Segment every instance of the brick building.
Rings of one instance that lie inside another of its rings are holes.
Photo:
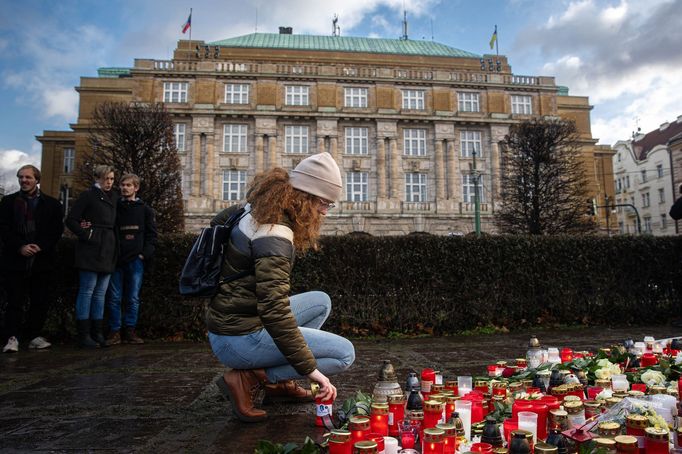
[[[585,165],[593,198],[613,193],[613,177],[604,178],[603,169],[611,169],[611,148],[596,146],[590,130],[590,106],[587,97],[568,96],[568,90],[556,85],[553,77],[514,75],[505,55],[478,55],[434,42],[331,36],[293,35],[285,29],[279,34],[256,33],[209,43],[183,40],[179,41],[172,60],[136,59],[132,68],[100,68],[98,77],[83,77],[77,89],[80,96],[79,116],[71,131],[46,131],[37,139],[43,144],[43,191],[64,198],[73,197],[72,169],[87,145],[87,130],[94,107],[105,100],[132,102],[164,102],[174,119],[176,141],[183,167],[182,187],[188,228],[193,230],[205,224],[215,212],[244,198],[244,187],[254,174],[276,165],[290,169],[307,155],[328,150],[339,163],[345,183],[344,194],[324,225],[326,235],[360,232],[382,235],[428,232],[433,234],[468,233],[474,229],[474,182],[479,174],[483,231],[493,231],[492,218],[499,203],[500,142],[513,123],[536,116],[552,116],[575,120],[580,133]]]

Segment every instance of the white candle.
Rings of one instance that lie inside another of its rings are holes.
[[[396,438],[390,437],[385,437],[384,436],[385,454],[398,454],[398,441]]]
[[[465,433],[465,438],[470,441],[471,437],[471,410],[466,408],[461,408],[456,410],[462,422]]]

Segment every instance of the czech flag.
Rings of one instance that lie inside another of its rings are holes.
[[[190,14],[187,20],[184,24],[182,28],[182,33],[185,34],[191,27],[191,17],[192,15],[190,11]]]

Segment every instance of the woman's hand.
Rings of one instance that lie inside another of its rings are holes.
[[[319,390],[315,397],[324,400],[336,400],[337,395],[337,391],[335,386],[331,384],[330,380],[323,374],[318,370],[316,369],[307,376],[312,381],[317,382],[320,386]]]

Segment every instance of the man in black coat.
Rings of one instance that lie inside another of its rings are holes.
[[[3,286],[7,296],[7,307],[2,332],[3,353],[10,353],[19,351],[19,342],[29,340],[28,347],[32,349],[43,349],[52,346],[41,334],[51,300],[52,280],[55,267],[55,248],[64,231],[62,205],[55,199],[41,193],[38,186],[41,176],[39,169],[31,165],[25,165],[20,168],[17,173],[20,190],[3,198],[0,202],[0,235],[2,246],[0,265],[3,275]],[[28,298],[29,304],[27,315],[24,319],[24,308]]]
[[[139,344],[145,343],[136,333],[135,329],[137,324],[140,299],[139,297],[144,271],[154,253],[157,236],[154,213],[153,209],[136,196],[140,186],[140,178],[133,174],[126,174],[121,177],[120,184],[120,191],[121,197],[117,203],[116,226],[119,248],[118,263],[116,269],[111,278],[107,298],[107,303],[109,311],[109,326],[110,330],[107,340],[107,345],[115,345],[120,343]],[[122,321],[121,317],[121,301],[126,302]]]

